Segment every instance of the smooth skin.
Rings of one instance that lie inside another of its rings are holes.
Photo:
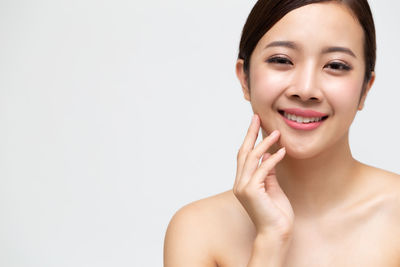
[[[191,203],[180,209],[172,218],[166,234],[164,248],[164,267],[171,267],[224,267],[293,266],[300,267],[327,266],[400,267],[400,176],[362,164],[352,157],[348,141],[349,128],[358,110],[362,109],[368,92],[373,84],[374,77],[364,85],[363,33],[362,28],[347,8],[337,3],[329,2],[304,6],[289,13],[269,30],[259,42],[252,55],[250,66],[250,78],[243,71],[243,62],[238,60],[236,70],[245,98],[251,104],[254,114],[246,136],[237,156],[237,170],[233,190]],[[292,107],[310,109],[329,114],[328,119],[317,129],[306,132],[289,128],[277,110]],[[331,47],[345,47],[352,51],[353,55],[345,52],[326,50]],[[267,46],[278,41],[291,42],[291,46]],[[256,140],[260,129],[264,139],[257,145]],[[366,86],[366,93],[361,95],[362,86]],[[364,142],[378,142],[379,138]]]

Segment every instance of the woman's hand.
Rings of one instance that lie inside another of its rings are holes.
[[[266,152],[279,138],[280,133],[276,131],[273,132],[255,147],[254,147],[258,134],[260,126],[260,120],[258,115],[254,115],[246,136],[237,156],[237,172],[233,191],[235,195],[247,212],[255,225],[258,237],[266,235],[281,238],[287,238],[290,234],[293,228],[294,214],[290,202],[280,187],[275,174],[275,165],[284,158],[286,150],[282,148],[277,152],[271,155]]]

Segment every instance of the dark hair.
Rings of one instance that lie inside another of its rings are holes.
[[[243,66],[245,74],[249,77],[250,58],[257,44],[267,31],[271,29],[275,23],[276,23],[289,12],[295,9],[309,4],[326,2],[330,2],[334,1],[345,5],[350,9],[358,20],[364,31],[364,46],[365,72],[364,85],[371,79],[372,70],[374,72],[376,57],[376,38],[374,22],[371,10],[367,0],[259,0],[252,9],[248,17],[243,29],[239,48],[238,59],[244,59],[244,64]],[[363,86],[362,95],[364,92],[366,86]]]

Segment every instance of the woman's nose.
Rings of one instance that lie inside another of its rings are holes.
[[[320,87],[320,83],[318,81],[318,74],[316,70],[311,66],[298,69],[292,79],[291,84],[286,91],[286,96],[291,99],[298,100],[304,102],[321,102],[323,98],[323,94]]]

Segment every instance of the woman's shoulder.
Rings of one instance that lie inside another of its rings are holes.
[[[364,222],[370,226],[368,229],[370,234],[378,233],[382,240],[386,240],[383,245],[387,251],[396,251],[397,255],[400,248],[400,239],[393,239],[394,236],[400,236],[400,175],[395,173],[374,167],[369,166],[365,166],[364,170],[365,177],[367,177],[369,182],[366,189],[371,193],[366,196],[370,196],[366,202],[365,209],[370,216]],[[397,259],[400,259],[396,256]]]
[[[173,216],[169,224],[165,238],[164,254],[166,260],[174,263],[173,266],[196,266],[194,262],[202,262],[206,266],[215,266],[223,251],[231,242],[234,239],[252,223],[231,190],[225,192],[198,200],[188,204],[179,209]]]
[[[363,164],[362,173],[363,171],[363,176],[364,176],[373,184],[377,186],[375,187],[385,192],[389,193],[391,192],[398,196],[399,197],[400,197],[400,193],[399,195],[395,194],[400,192],[400,175],[395,173],[378,168],[372,166],[366,165]]]
[[[366,165],[364,165],[363,170],[363,174],[367,179],[368,183],[367,188],[368,196],[371,196],[372,201],[370,202],[377,208],[378,214],[385,217],[391,221],[397,226],[400,222],[400,175],[395,173],[378,168]]]
[[[246,214],[239,202],[233,194],[232,189],[224,192],[198,200],[190,203],[184,206],[177,211],[172,218],[170,224],[182,224],[196,226],[197,231],[201,231],[203,229],[209,231],[213,228],[219,228],[224,221],[240,217]]]

